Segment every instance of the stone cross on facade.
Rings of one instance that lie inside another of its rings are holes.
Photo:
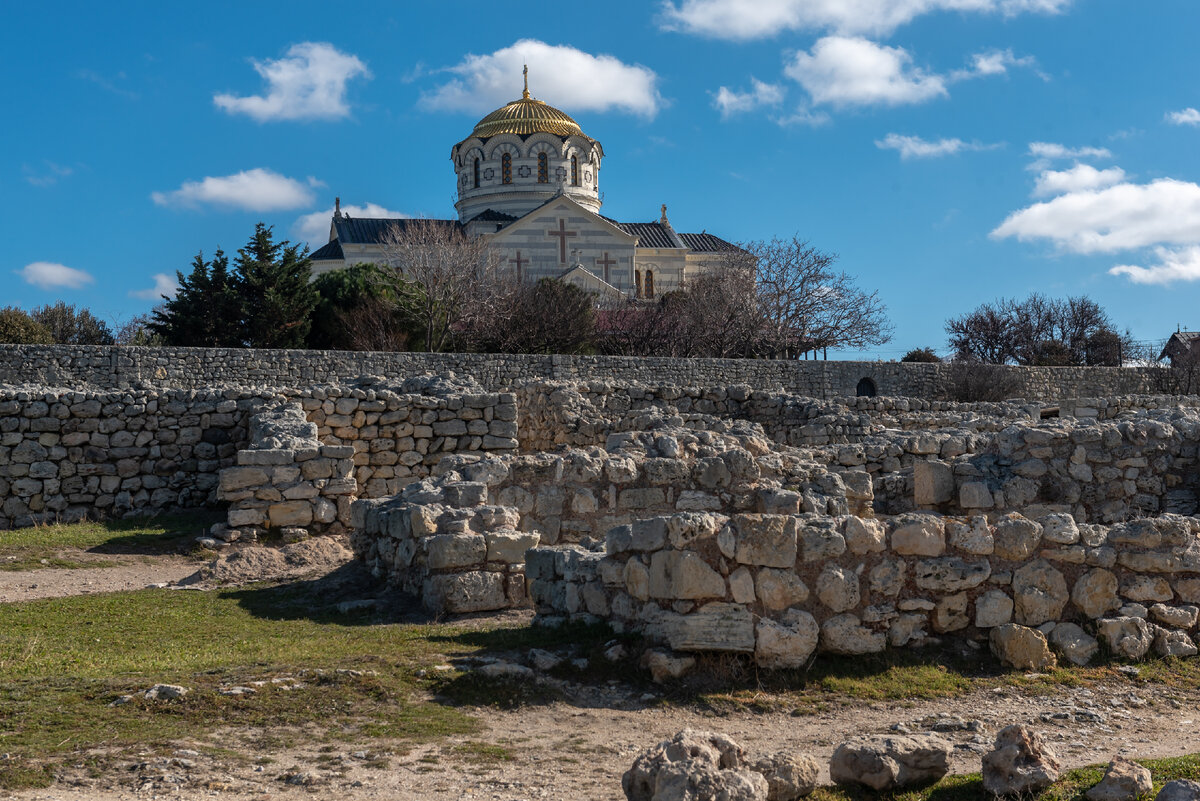
[[[522,258],[521,251],[517,250],[515,258],[509,260],[509,263],[515,264],[516,274],[518,281],[522,280],[523,276],[523,266],[529,264],[530,260]]]
[[[566,221],[560,218],[558,221],[558,230],[551,229],[546,231],[547,235],[559,238],[560,252],[560,263],[565,265],[567,262],[567,237],[578,237],[578,232],[566,230]]]
[[[596,265],[602,269],[602,274],[603,280],[607,283],[611,283],[610,276],[610,268],[618,264],[618,260],[612,259],[607,251],[604,251],[602,259],[598,258],[595,261]]]

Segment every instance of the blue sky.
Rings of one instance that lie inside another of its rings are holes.
[[[261,219],[283,236],[319,246],[335,194],[360,213],[452,217],[455,184],[448,153],[484,113],[520,95],[520,62],[529,62],[531,93],[571,114],[604,146],[604,213],[626,221],[655,220],[663,202],[677,231],[709,231],[736,242],[796,234],[839,256],[839,265],[886,301],[896,329],[892,343],[862,355],[895,358],[912,346],[945,350],[944,319],[1001,296],[1090,294],[1140,340],[1164,339],[1178,325],[1200,327],[1195,301],[1200,265],[1200,3],[1179,0],[676,0],[601,4],[377,3],[25,3],[6,7],[6,107],[0,201],[7,237],[0,277],[0,305],[31,307],[60,299],[87,305],[114,323],[151,309],[154,294],[200,250],[237,250]]]

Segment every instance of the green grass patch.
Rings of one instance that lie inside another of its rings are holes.
[[[99,555],[156,555],[188,552],[194,538],[204,533],[218,518],[209,512],[186,516],[169,516],[68,524],[50,524],[12,530],[0,531],[0,570],[34,570],[44,568],[90,568],[111,566],[116,562],[100,558],[79,559],[78,552]]]
[[[469,740],[449,748],[450,753],[474,764],[482,764],[511,761],[516,757],[509,748],[501,745]]]

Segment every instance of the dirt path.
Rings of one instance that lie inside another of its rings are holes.
[[[117,557],[105,555],[105,561],[112,564],[103,567],[67,569],[53,568],[25,571],[0,571],[0,603],[6,603],[83,594],[135,590],[154,584],[175,582],[195,572],[199,566],[196,560],[181,556],[153,556]],[[85,561],[78,555],[74,555],[74,561]]]

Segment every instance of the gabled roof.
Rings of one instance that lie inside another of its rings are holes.
[[[1178,331],[1173,333],[1166,343],[1158,358],[1159,361],[1169,358],[1174,358],[1184,353],[1188,353],[1195,345],[1196,340],[1200,338],[1200,332],[1192,332]]]
[[[351,218],[343,216],[343,219],[334,219],[335,238],[343,244],[380,244],[385,241],[389,230],[395,225],[401,230],[414,223],[423,222],[460,228],[461,224],[456,220],[425,220],[401,218]]]
[[[736,252],[740,250],[737,246],[717,236],[705,233],[679,233],[678,238],[692,251],[705,253]]]
[[[335,239],[327,243],[310,254],[309,258],[314,261],[329,260],[339,260],[344,259],[344,254],[339,240]]]
[[[628,234],[639,238],[638,246],[646,248],[677,249],[687,247],[674,234],[670,228],[660,222],[640,223],[624,223],[605,217],[603,218],[615,225]]]

